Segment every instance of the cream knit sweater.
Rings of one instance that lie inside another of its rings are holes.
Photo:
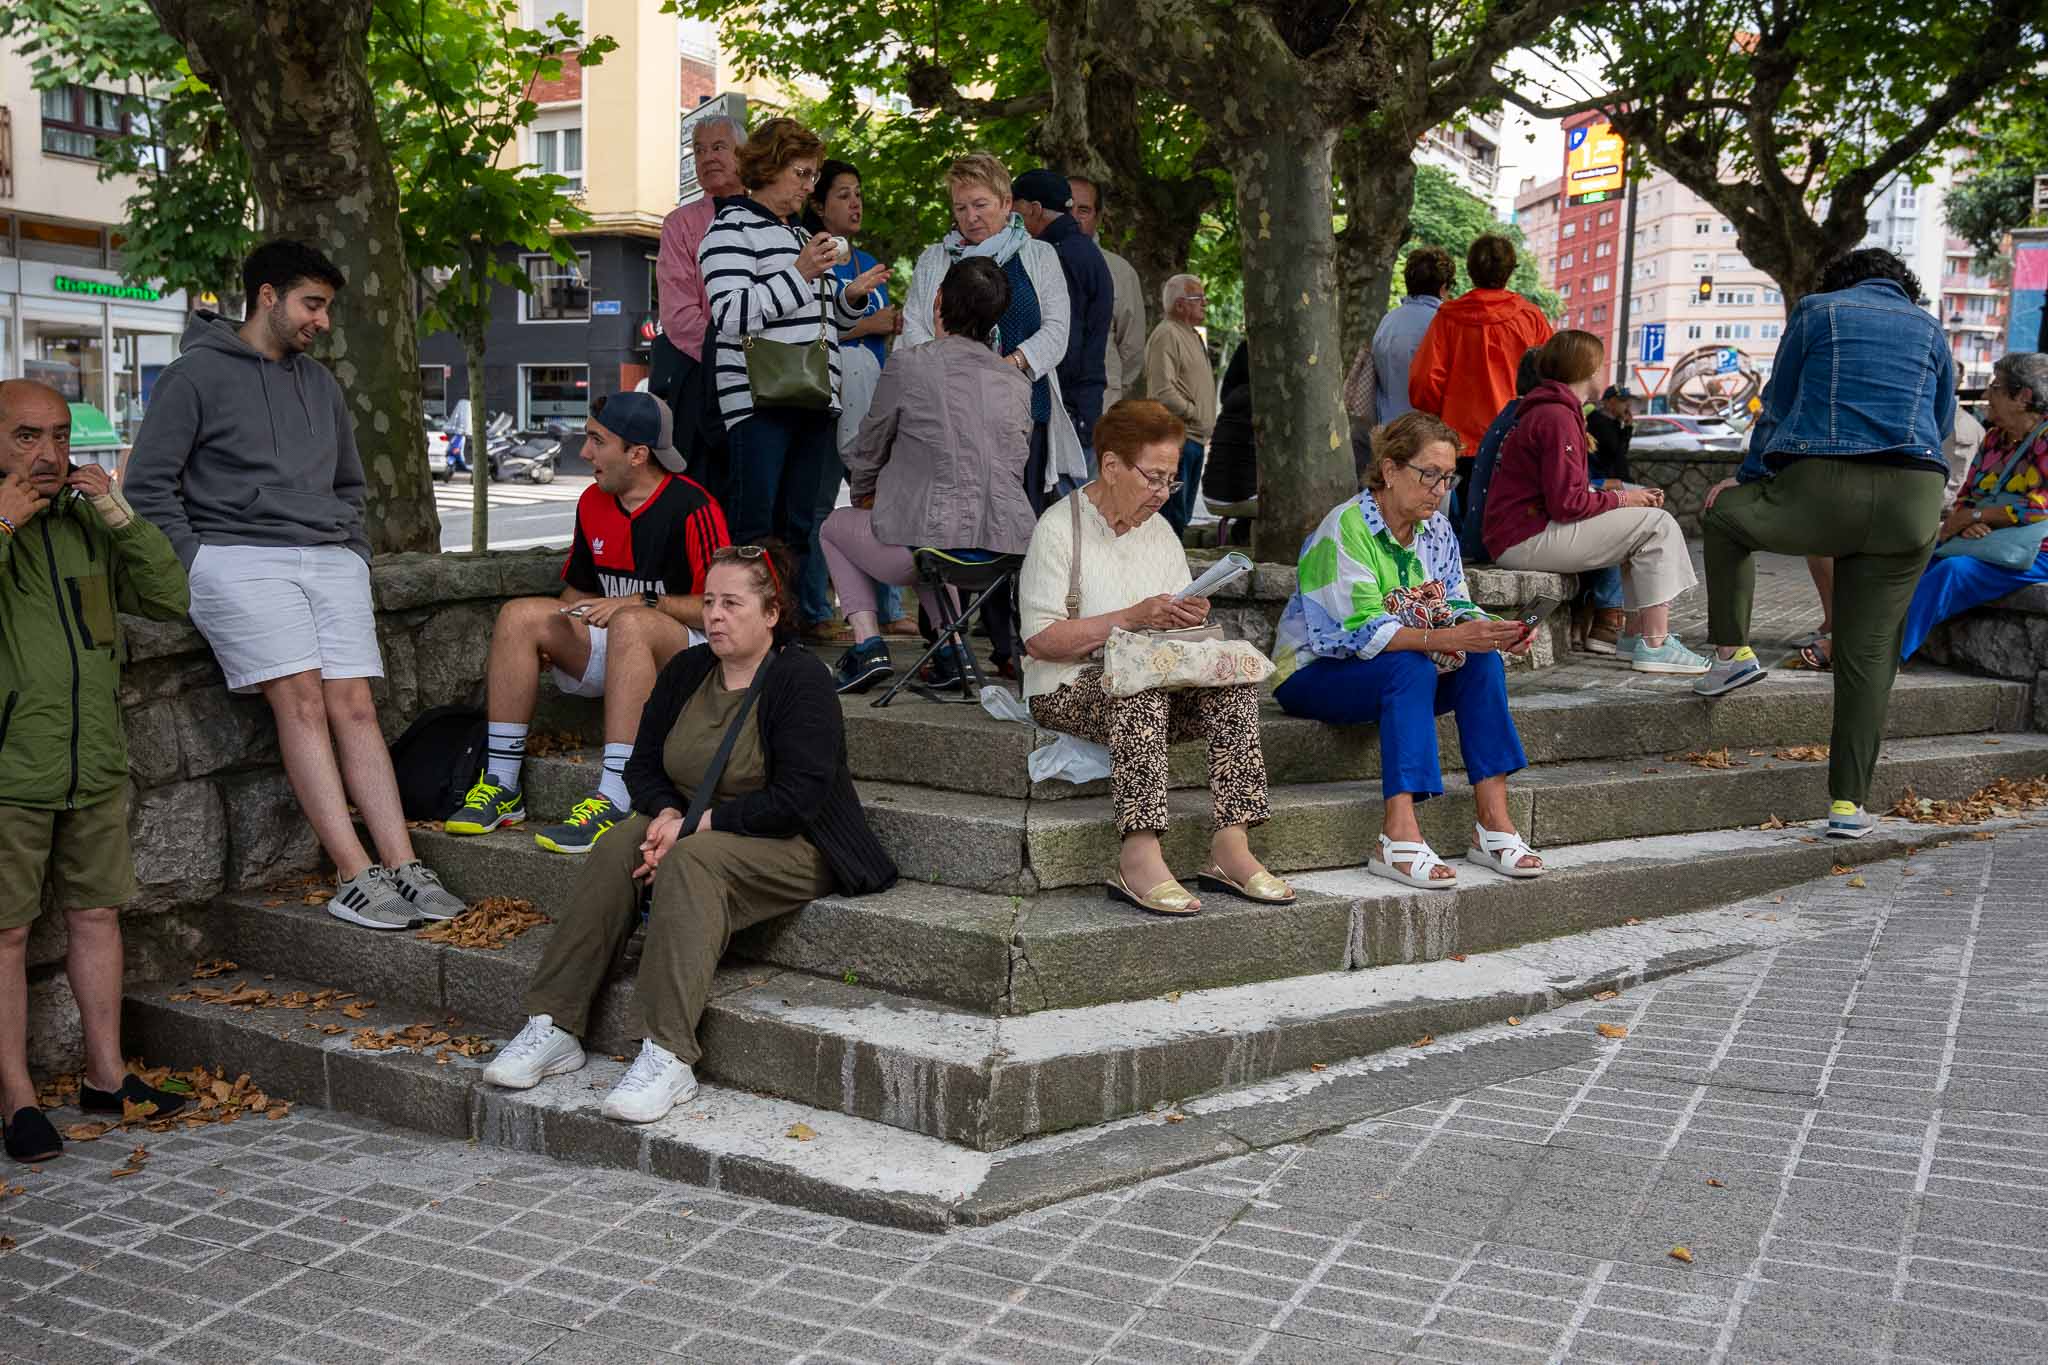
[[[1078,500],[1081,508],[1081,617],[1089,617],[1120,610],[1156,594],[1176,592],[1193,579],[1183,546],[1163,517],[1154,515],[1119,538],[1083,490],[1050,506],[1036,525],[1020,577],[1019,602],[1022,641],[1027,642],[1050,625],[1065,619],[1073,550],[1071,500]],[[1039,661],[1027,653],[1023,661],[1024,697],[1048,694],[1081,674],[1086,664]]]

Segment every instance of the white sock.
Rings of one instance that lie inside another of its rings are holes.
[[[529,725],[522,723],[487,722],[486,776],[492,782],[509,790],[516,790],[520,783]]]
[[[630,743],[605,743],[603,759],[603,776],[598,788],[599,793],[612,801],[621,816],[631,813],[631,800],[624,781],[624,769],[633,747]]]

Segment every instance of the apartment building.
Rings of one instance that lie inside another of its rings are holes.
[[[1940,280],[1940,317],[1956,363],[1959,388],[1978,389],[1989,383],[1993,364],[2003,351],[2008,307],[2008,289],[1975,263],[1973,246],[1959,238],[1945,237],[1944,263]]]
[[[99,180],[101,140],[125,131],[120,92],[71,86],[38,92],[29,62],[14,43],[0,42],[0,378],[32,378],[50,384],[74,404],[95,410],[76,414],[76,425],[85,432],[102,413],[115,429],[97,431],[98,441],[125,440],[139,422],[158,373],[174,358],[188,309],[185,295],[153,284],[130,284],[121,273],[121,225],[132,182]]]
[[[1523,178],[1515,200],[1512,221],[1521,231],[1527,250],[1536,266],[1540,283],[1555,289],[1559,222],[1563,181],[1560,176],[1540,183],[1533,176]]]
[[[1500,175],[1500,151],[1502,143],[1502,116],[1498,110],[1487,114],[1469,113],[1462,123],[1440,125],[1426,133],[1416,147],[1414,157],[1417,162],[1434,165],[1448,172],[1459,185],[1491,206],[1495,204]]]
[[[525,277],[532,289],[497,286],[486,342],[485,389],[488,410],[513,414],[522,429],[558,419],[580,426],[594,397],[632,388],[647,376],[658,301],[654,264],[662,221],[679,200],[679,153],[683,115],[717,91],[715,56],[704,28],[662,12],[661,0],[523,0],[523,20],[540,27],[559,14],[578,20],[586,32],[610,35],[619,44],[603,63],[585,70],[571,59],[558,80],[538,85],[532,95],[541,111],[506,157],[568,179],[562,193],[589,215],[590,223],[567,238],[577,260],[566,266],[546,254],[506,248],[502,257]],[[451,334],[422,338],[423,387],[429,412],[442,415],[469,392],[462,346]]]

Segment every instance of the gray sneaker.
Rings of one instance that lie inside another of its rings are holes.
[[[421,914],[399,890],[390,873],[380,865],[372,864],[354,877],[341,883],[327,905],[328,912],[338,918],[361,927],[382,930],[403,930],[421,922]]]
[[[435,872],[421,861],[417,859],[389,870],[390,879],[402,896],[411,903],[417,914],[431,921],[441,921],[451,919],[464,913],[468,907],[464,901],[445,888]]]

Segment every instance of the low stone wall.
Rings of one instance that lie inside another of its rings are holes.
[[[158,975],[189,965],[202,937],[196,917],[215,896],[314,870],[322,858],[285,779],[269,708],[258,696],[231,696],[203,638],[190,625],[122,618],[128,653],[121,692],[131,763],[131,826],[141,890],[124,919],[130,976]],[[468,699],[482,681],[495,611],[507,597],[559,591],[560,551],[380,557],[371,573],[387,678],[372,686],[387,739],[396,735],[424,708]],[[44,914],[30,938],[32,1065],[57,1071],[77,1065],[79,1039],[72,996],[62,970],[66,939],[62,915]]]
[[[1718,452],[1682,456],[1650,453],[1631,454],[1630,463],[1635,482],[1660,489],[1665,493],[1665,507],[1678,521],[1688,537],[1698,537],[1707,490],[1722,480],[1734,477],[1743,459],[1742,452]]]
[[[1936,627],[1915,658],[2000,678],[2022,681],[2032,685],[2032,729],[2048,731],[2048,584],[2030,585],[1988,606],[1971,610]]]
[[[1294,565],[1264,563],[1256,565],[1253,573],[1225,587],[1215,595],[1213,617],[1234,638],[1246,639],[1270,654],[1280,617],[1296,588],[1297,577]],[[1468,587],[1476,604],[1503,616],[1515,615],[1527,604],[1545,596],[1564,602],[1577,589],[1574,576],[1476,567],[1467,570]],[[1567,656],[1568,610],[1560,608],[1527,656],[1509,658],[1510,667],[1546,667]],[[1189,556],[1197,574],[1217,557],[1216,552],[1194,552]]]

